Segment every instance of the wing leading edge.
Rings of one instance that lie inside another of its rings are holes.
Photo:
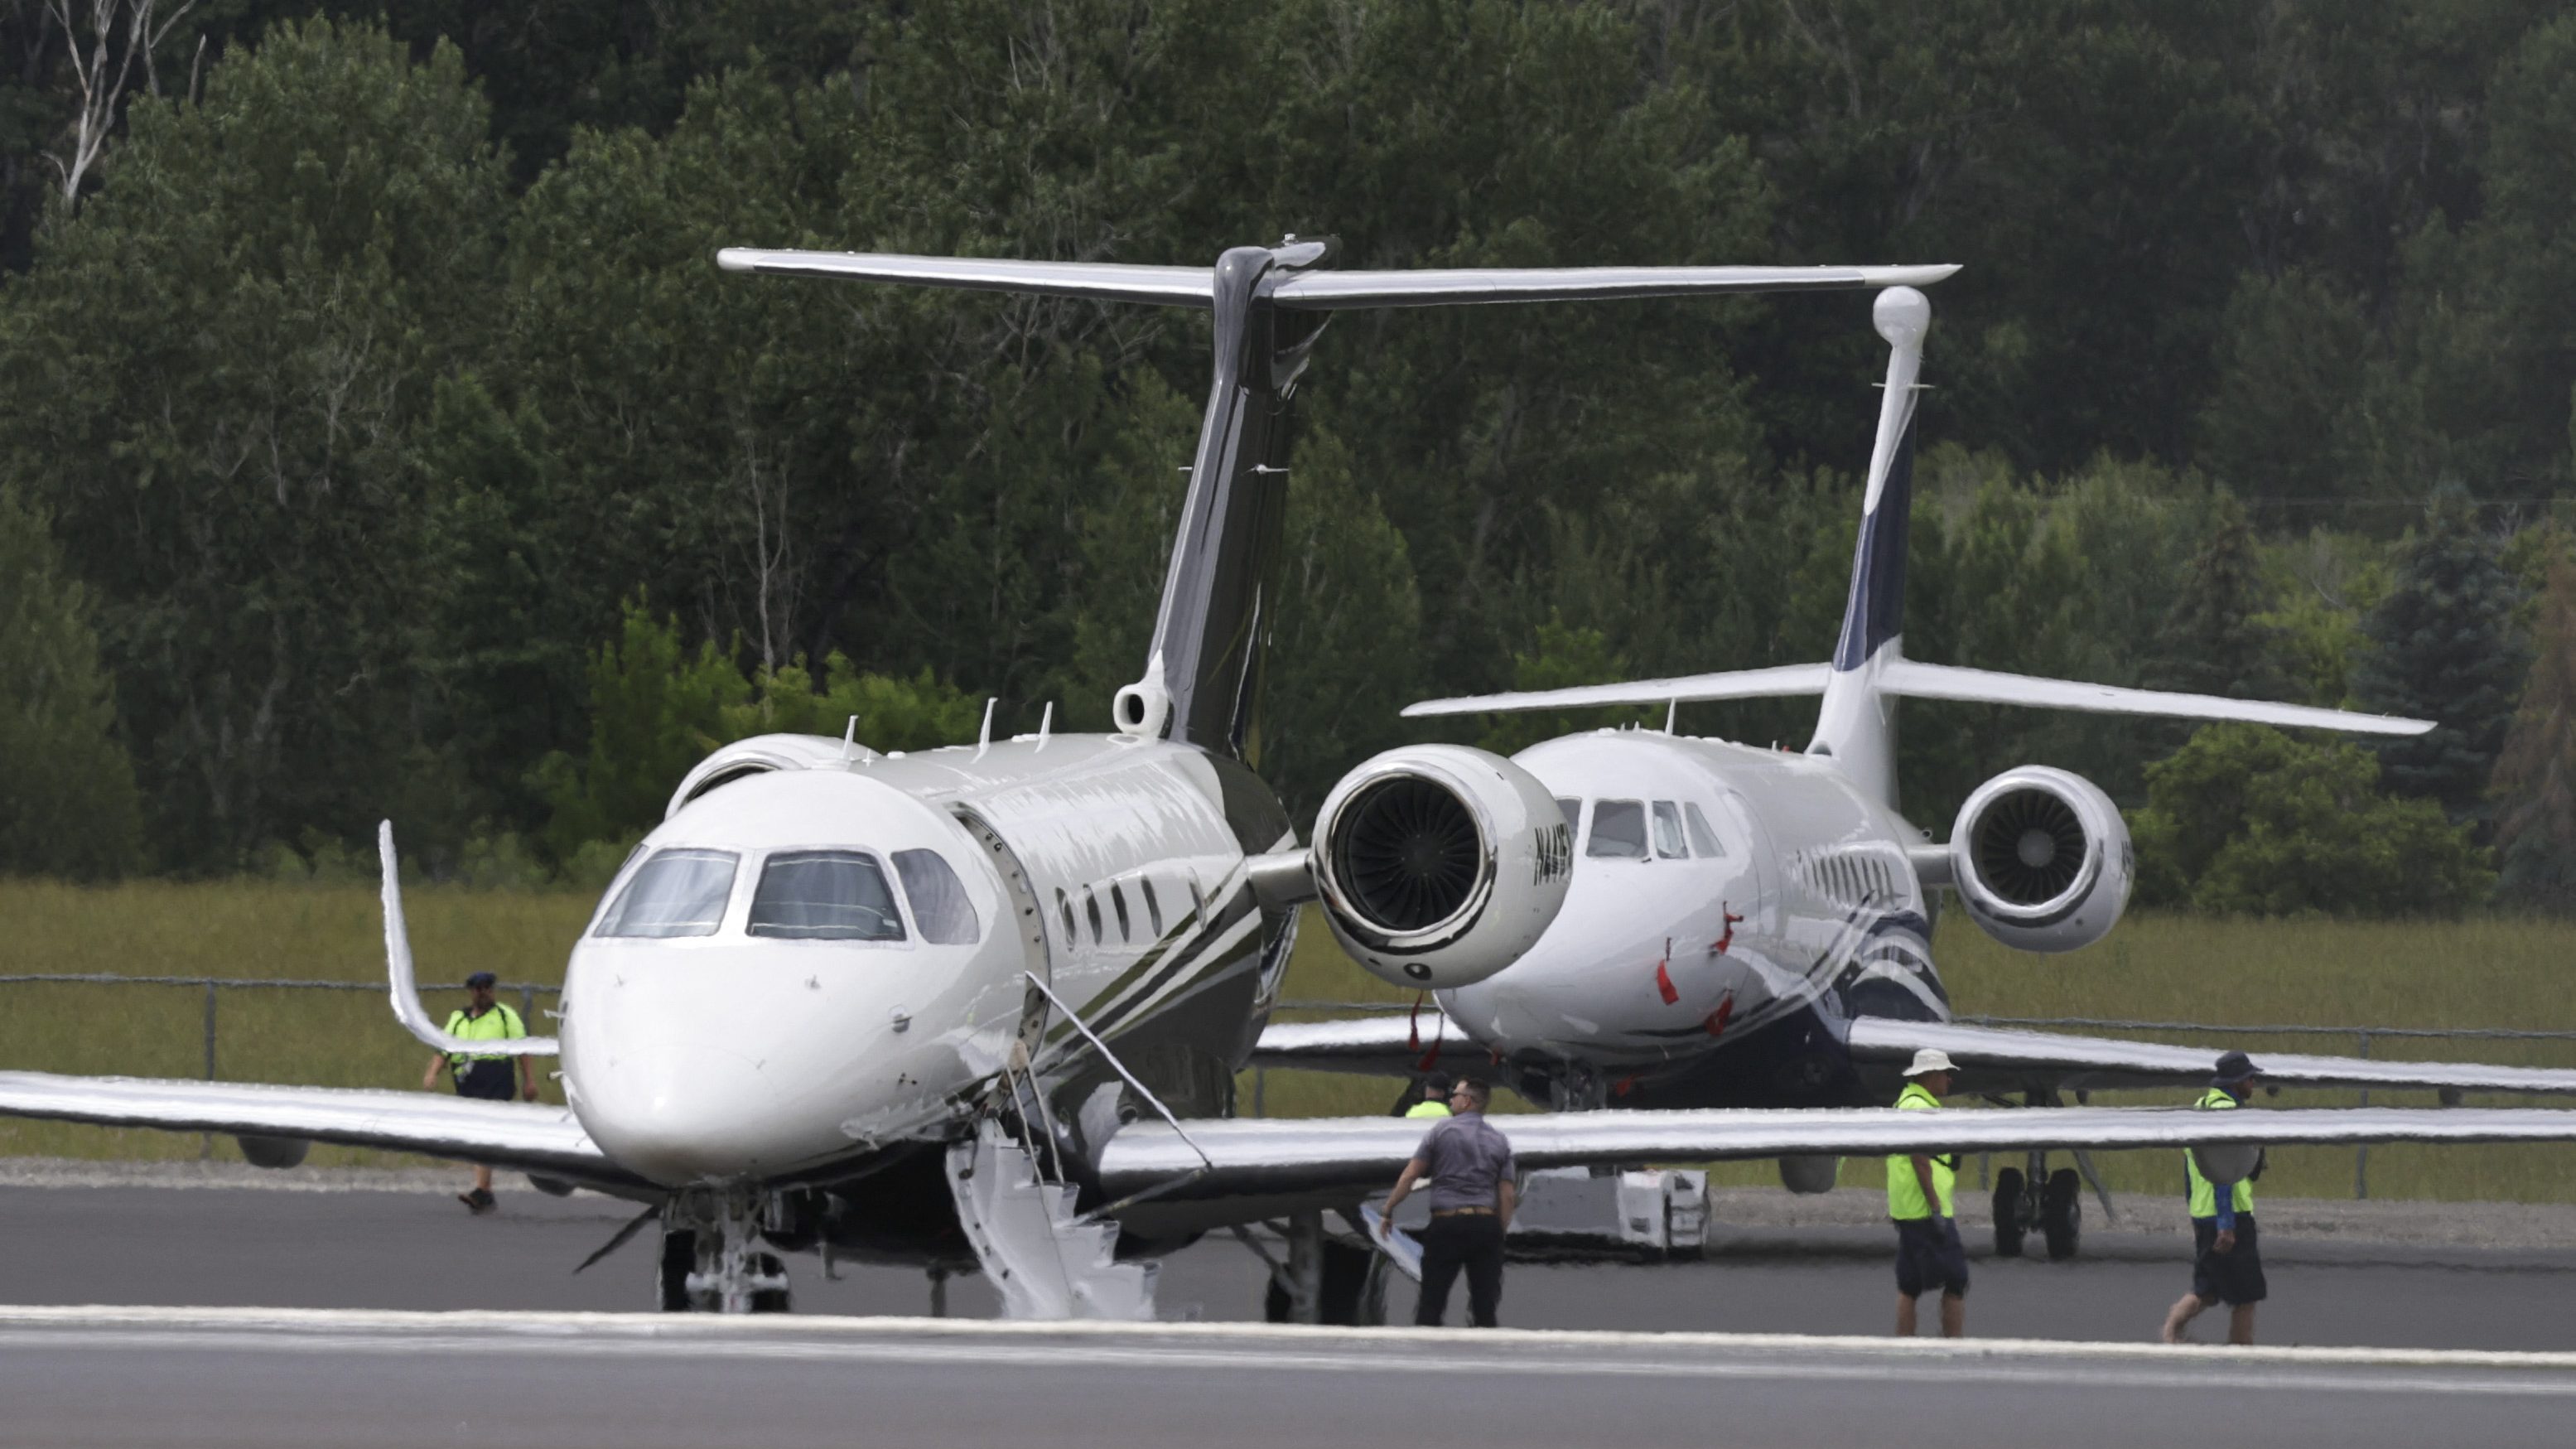
[[[1596,1112],[1497,1116],[1489,1120],[1510,1139],[1519,1165],[1526,1169],[1621,1163],[1754,1159],[1796,1154],[1872,1155],[1911,1152],[2051,1150],[2421,1142],[2461,1144],[2576,1141],[2576,1111],[2551,1109],[2259,1108],[2222,1113],[2180,1108],[2087,1108],[1921,1112],[1871,1108]],[[1164,1202],[1289,1198],[1301,1195],[1372,1191],[1388,1185],[1417,1147],[1426,1128],[1418,1121],[1372,1117],[1186,1121],[1187,1139],[1160,1122],[1131,1124],[1105,1145],[1099,1164],[1103,1185],[1115,1196],[1152,1190]]]
[[[619,1167],[594,1145],[568,1108],[473,1100],[421,1093],[253,1084],[0,1072],[0,1114],[98,1125],[275,1137],[413,1152],[543,1174],[607,1188],[644,1187],[641,1179]]]
[[[1852,1022],[1846,1043],[1855,1062],[1895,1066],[1926,1048],[1944,1050],[1959,1064],[1961,1091],[2146,1087],[2205,1084],[2217,1055],[2214,1049],[1969,1025],[1862,1017]],[[2576,1070],[2510,1067],[2470,1063],[2414,1062],[2322,1055],[2286,1054],[2266,1050],[2255,1054],[2267,1082],[2285,1086],[2406,1089],[2501,1093],[2576,1093]]]

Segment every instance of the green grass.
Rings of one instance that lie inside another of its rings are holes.
[[[2060,958],[2004,951],[1952,912],[1936,936],[1946,981],[1962,1014],[2244,1023],[2576,1029],[2576,927],[2504,919],[2461,923],[2233,922],[2150,916],[2126,921],[2103,946]],[[135,883],[103,888],[0,881],[0,973],[349,980],[379,989],[345,992],[232,989],[219,993],[217,1076],[227,1080],[415,1088],[428,1054],[394,1022],[382,993],[381,930],[373,890],[355,886]],[[202,987],[44,985],[0,984],[0,1068],[197,1078],[204,1071]],[[506,981],[554,984],[594,901],[586,893],[492,891],[420,886],[405,897],[423,979],[455,982],[472,969],[492,969]],[[2372,1196],[2576,1202],[2576,1147],[2390,1148],[2371,1153]],[[0,1155],[193,1159],[197,1137],[0,1119]],[[1312,918],[1301,933],[1284,994],[1291,999],[1409,1003],[1412,997],[1361,972]],[[1394,1084],[1346,1075],[1266,1073],[1261,1095],[1269,1115],[1376,1114],[1392,1103]],[[2372,1055],[2576,1067],[2576,1044],[2380,1039]],[[2349,1196],[2354,1163],[2351,1151],[2282,1149],[2263,1187],[2282,1196]],[[2117,1191],[2163,1194],[2175,1185],[2171,1152],[2104,1154],[2102,1164]],[[2215,1049],[2351,1052],[2351,1037],[2198,1037]],[[391,1154],[317,1147],[315,1162],[377,1164],[408,1160]],[[1768,1164],[1721,1164],[1719,1182],[1771,1183]],[[1846,1183],[1876,1183],[1877,1163],[1846,1163]],[[2181,1094],[2106,1094],[2102,1101],[2179,1101]],[[2348,1105],[2350,1093],[2281,1097]],[[1239,1096],[1249,1112],[1255,1083],[1246,1073]],[[1504,1110],[1527,1110],[1505,1093]]]

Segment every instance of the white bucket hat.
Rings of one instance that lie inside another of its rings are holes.
[[[1934,1072],[1955,1072],[1956,1066],[1943,1050],[1927,1048],[1918,1051],[1903,1076],[1910,1079]]]

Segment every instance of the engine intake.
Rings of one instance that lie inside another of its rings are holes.
[[[2025,766],[2001,774],[1978,788],[1961,807],[1948,848],[1953,881],[1969,914],[1991,937],[2018,949],[2046,952],[2072,951],[2102,938],[2122,916],[2134,877],[2134,854],[2125,824],[2110,798],[2082,777],[2049,767]]]
[[[1345,949],[1373,974],[1401,987],[1444,989],[1470,984],[1500,971],[1535,944],[1562,904],[1573,866],[1571,833],[1547,790],[1524,769],[1490,752],[1459,746],[1405,747],[1376,756],[1344,778],[1323,803],[1314,831],[1314,875],[1328,924]]]

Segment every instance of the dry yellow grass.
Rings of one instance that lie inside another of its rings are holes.
[[[2106,944],[2068,957],[2041,957],[2002,950],[1953,913],[1937,932],[1938,955],[1958,1009],[1967,1014],[2179,1021],[2576,1030],[2576,1000],[2561,983],[2576,965],[2576,927],[2505,919],[2459,923],[2235,922],[2149,916],[2125,922]],[[351,886],[133,883],[102,888],[0,881],[0,973],[344,980],[373,986],[383,979],[380,928],[373,890]],[[0,984],[0,1067],[194,1078],[203,1072],[201,987]],[[428,1055],[395,1024],[380,991],[321,992],[249,989],[219,993],[219,1077],[341,1086],[415,1087]],[[587,894],[418,887],[406,899],[423,978],[451,982],[480,967],[514,982],[559,983],[566,954],[594,903]],[[2576,1148],[2378,1149],[2369,1162],[2374,1197],[2576,1200]],[[0,1155],[194,1157],[197,1138],[0,1119]],[[1312,919],[1302,933],[1285,994],[1293,999],[1406,1003],[1411,996],[1365,975]],[[1374,1114],[1394,1100],[1392,1083],[1319,1074],[1270,1073],[1261,1090],[1270,1115]],[[2576,1066],[2576,1044],[2380,1039],[2373,1055]],[[2265,1190],[2294,1195],[2349,1195],[2352,1153],[2293,1148],[2277,1153]],[[2162,1195],[2174,1185],[2171,1153],[2106,1155],[2102,1163],[2116,1190]],[[2351,1051],[2351,1038],[2202,1037],[2202,1042],[2261,1050]],[[1734,1163],[1718,1170],[1721,1182],[1770,1182],[1767,1165]],[[317,1148],[316,1161],[386,1162],[388,1155]],[[1876,1182],[1876,1163],[1852,1162],[1845,1181]],[[1246,1073],[1240,1100],[1249,1112],[1255,1083]]]

